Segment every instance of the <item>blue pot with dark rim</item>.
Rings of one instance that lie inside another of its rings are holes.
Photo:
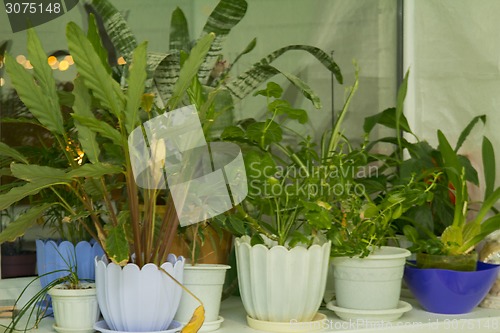
[[[422,269],[416,267],[414,262],[410,261],[405,267],[404,280],[409,289],[420,304],[426,311],[442,314],[463,314],[472,311],[486,296],[497,278],[498,273],[500,269],[500,265],[478,262],[476,271],[455,271],[451,270],[430,268]]]

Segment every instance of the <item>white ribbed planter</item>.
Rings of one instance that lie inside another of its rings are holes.
[[[99,316],[99,309],[96,294],[96,288],[94,283],[82,283],[82,289],[67,289],[64,284],[57,285],[48,291],[49,294],[52,298],[52,304],[55,322],[54,327],[55,330],[62,333],[72,332],[85,333],[90,333],[94,331],[93,327]]]
[[[397,247],[392,247],[384,246],[377,249],[371,254],[364,258],[350,257],[341,257],[333,258],[334,276],[336,303],[339,307],[358,310],[383,310],[394,309],[398,307],[405,262],[407,257],[412,254],[407,250]]]
[[[184,267],[183,285],[201,300],[204,306],[205,312],[205,321],[199,332],[204,332],[216,330],[220,327],[222,320],[219,316],[219,312],[223,287],[226,271],[231,267],[227,265],[207,264],[198,264],[194,266],[189,264]],[[190,321],[194,311],[200,304],[191,296],[185,292],[183,292],[178,310],[174,318],[181,323],[186,323]]]
[[[289,322],[293,320],[299,322],[312,320],[319,308],[324,294],[330,253],[330,242],[321,245],[314,245],[308,248],[298,246],[289,250],[282,246],[276,246],[269,248],[261,244],[253,246],[250,245],[250,237],[244,236],[235,240],[235,245],[239,286],[242,300],[245,310],[251,318],[263,321],[280,322]]]
[[[128,264],[124,267],[108,262],[105,256],[96,259],[96,276],[97,296],[101,312],[109,329],[116,331],[129,332],[149,332],[167,330],[173,319],[179,305],[182,289],[172,279],[153,264],[146,264],[141,269],[135,264]],[[183,281],[184,258],[169,254],[168,261],[160,266],[182,284]]]

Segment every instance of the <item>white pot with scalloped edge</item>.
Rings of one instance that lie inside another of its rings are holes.
[[[199,264],[195,265],[187,264],[184,267],[183,285],[201,300],[204,306],[205,312],[205,320],[199,332],[205,332],[217,330],[221,325],[224,319],[219,314],[220,307],[223,288],[226,272],[231,266],[218,264]],[[194,311],[200,304],[190,295],[183,291],[179,307],[176,314],[174,320],[184,324],[190,321]]]
[[[178,323],[172,320],[179,306],[182,290],[168,275],[161,271],[157,265],[149,263],[140,268],[137,264],[129,263],[122,267],[110,261],[105,257],[95,259],[96,267],[96,276],[97,298],[104,320],[94,326],[98,331],[145,332],[164,331],[179,327]],[[181,256],[177,258],[174,254],[169,254],[167,261],[160,266],[179,282],[183,283],[183,271],[185,259]]]
[[[311,322],[324,319],[318,317],[318,311],[324,294],[328,269],[331,242],[316,244],[309,247],[297,246],[291,249],[281,246],[268,246],[260,244],[252,246],[248,236],[244,236],[235,240],[235,245],[239,286],[243,304],[248,316],[247,321],[250,326],[261,330],[267,322],[269,330],[294,329],[290,323],[296,323]]]
[[[60,284],[53,287],[48,292],[52,299],[52,304],[54,315],[55,323],[53,327],[58,333],[89,333],[94,332],[93,326],[97,321],[99,317],[99,309],[97,299],[97,291],[94,283],[81,283],[80,289],[69,289],[67,284]]]

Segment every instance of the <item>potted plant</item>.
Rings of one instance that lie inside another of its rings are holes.
[[[247,47],[231,62],[223,60],[223,49],[225,37],[238,22],[244,18],[247,8],[247,2],[243,0],[235,1],[222,0],[217,4],[203,28],[201,36],[215,31],[216,37],[200,68],[196,81],[188,88],[189,101],[198,107],[205,137],[210,141],[217,141],[221,132],[232,125],[234,102],[245,97],[264,81],[280,72],[307,97],[313,101],[315,107],[319,107],[319,100],[306,84],[296,76],[271,66],[270,63],[289,50],[303,50],[315,56],[321,63],[335,74],[338,80],[342,80],[338,67],[326,53],[314,47],[303,45],[293,45],[281,48],[266,57],[238,76],[233,76],[231,71],[239,59],[255,47],[256,40],[251,41]],[[210,307],[202,289],[212,290],[213,286],[201,286],[200,281],[208,278],[190,277],[195,274],[203,276],[218,271],[219,281],[215,287],[215,291],[209,291],[208,295],[215,295],[220,301],[221,284],[224,279],[224,271],[229,267],[224,265],[226,260],[216,262],[214,266],[207,266],[206,260],[210,254],[200,252],[206,248],[220,258],[227,258],[228,254],[221,249],[218,244],[229,244],[230,237],[219,225],[217,218],[201,224],[178,229],[180,237],[174,240],[173,249],[182,251],[177,253],[191,259],[192,265],[186,265],[184,275],[186,286],[202,299],[206,310],[206,320],[203,329],[216,329],[222,320],[218,315],[219,302]],[[181,9],[177,8],[172,14],[169,51],[164,53],[148,53],[148,70],[153,73],[151,79],[146,82],[146,91],[159,91],[152,107],[153,111],[167,104],[172,94],[172,84],[178,75],[181,59],[179,55],[191,49],[190,40],[186,19]],[[120,12],[107,1],[92,1],[92,8],[101,19],[117,54],[124,56],[127,63],[116,68],[119,75],[125,78],[130,63],[131,45],[137,44],[134,36]],[[185,322],[196,305],[192,297],[183,292],[180,308],[176,315],[176,320]],[[218,231],[206,234],[206,230]]]
[[[441,152],[447,174],[454,189],[455,207],[453,223],[447,227],[439,237],[430,232],[426,233],[426,238],[419,237],[417,230],[411,226],[405,227],[405,233],[410,241],[414,243],[413,249],[417,254],[416,267],[408,266],[405,271],[405,280],[409,288],[420,303],[425,309],[432,312],[457,314],[469,312],[481,302],[495,281],[500,266],[478,262],[478,256],[475,250],[476,245],[493,232],[500,228],[500,216],[494,212],[493,216],[488,217],[494,206],[500,198],[500,188],[494,188],[495,180],[495,156],[493,147],[490,141],[484,136],[482,146],[484,171],[486,183],[486,187],[484,199],[475,212],[473,217],[469,219],[472,203],[468,192],[464,166],[460,163],[456,152],[451,146],[442,132],[438,131],[439,148]],[[437,282],[444,275],[449,283],[445,286]],[[459,293],[453,286],[458,284],[462,286]],[[439,303],[435,301],[437,295],[441,295]],[[431,280],[437,283],[430,284]]]

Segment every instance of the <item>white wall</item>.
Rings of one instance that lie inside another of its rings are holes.
[[[500,11],[500,2],[493,0],[476,1],[472,0],[407,0],[405,11],[406,28],[405,47],[407,51],[405,60],[407,68],[411,68],[409,91],[405,112],[410,118],[416,133],[433,144],[437,144],[436,130],[441,128],[454,146],[461,131],[475,115],[487,114],[487,126],[477,126],[461,151],[472,158],[480,170],[482,136],[487,134],[497,151],[497,163],[500,163],[499,155],[500,133],[497,129],[500,119],[500,43],[498,37],[500,26],[498,15]]]

